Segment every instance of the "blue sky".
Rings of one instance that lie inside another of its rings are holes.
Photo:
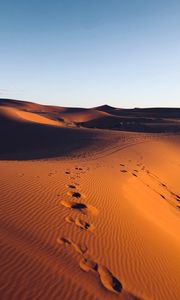
[[[46,104],[53,104],[65,106],[79,106],[90,107],[107,103],[114,106],[121,107],[175,106],[180,107],[180,0],[63,0],[4,0],[0,0],[0,97],[28,100]]]

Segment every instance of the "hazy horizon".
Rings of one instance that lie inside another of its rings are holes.
[[[74,104],[73,106],[67,105],[61,105],[61,103],[57,103],[53,104],[52,102],[44,101],[38,101],[36,98],[35,100],[31,99],[19,99],[13,98],[1,97],[0,95],[0,101],[3,100],[10,100],[17,101],[28,102],[36,104],[51,106],[55,106],[71,108],[85,108],[89,109],[97,107],[105,106],[114,107],[112,108],[129,109],[136,109],[161,108],[176,108],[180,109],[180,106],[176,105],[178,106],[136,106],[132,107],[122,106],[115,106],[111,105],[108,103],[102,103],[98,105],[93,106],[79,105]]]
[[[141,0],[133,1],[129,0],[93,1],[42,1],[10,0],[0,1],[0,32],[1,36],[0,61],[1,68],[0,83],[0,98],[8,98],[34,102],[45,104],[72,107],[93,107],[106,104],[116,107],[128,108],[139,107],[179,107],[180,99],[179,81],[180,83],[180,2],[176,0],[171,1],[163,0],[147,2]]]

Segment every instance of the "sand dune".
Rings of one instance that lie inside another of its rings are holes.
[[[172,112],[160,110],[159,115],[163,113],[165,118],[174,122],[174,132],[160,132],[158,127],[153,133],[141,132],[120,131],[109,129],[85,128],[84,122],[104,122],[109,126],[107,120],[118,117],[122,110],[125,115],[128,111],[107,106],[90,109],[51,107],[26,102],[3,100],[0,106],[0,127],[1,137],[0,160],[1,227],[0,231],[1,239],[0,258],[1,272],[0,283],[2,300],[51,299],[87,299],[100,300],[109,299],[178,300],[180,293],[180,240],[179,236],[180,192],[179,184],[180,164],[180,137],[178,133],[179,109]],[[143,110],[143,118],[149,118],[149,113],[158,115],[158,110],[152,110],[146,114]],[[128,118],[132,112],[128,112]]]
[[[96,128],[122,131],[139,132],[150,132],[154,133],[165,132],[180,132],[180,108],[156,108],[142,109],[138,108],[134,109],[122,109],[116,108],[106,105],[88,109],[82,108],[69,108],[53,106],[48,106],[14,100],[4,99],[0,99],[0,103],[1,111],[3,107],[9,110],[15,109],[14,114],[19,115],[20,119],[23,119],[27,121],[37,122],[50,125],[70,127]]]
[[[41,124],[60,126],[61,123],[57,121],[52,120],[39,114],[25,111],[17,109],[18,108],[5,107],[1,106],[0,109],[0,115],[1,119],[6,119],[10,121],[10,120],[16,122],[26,122]]]

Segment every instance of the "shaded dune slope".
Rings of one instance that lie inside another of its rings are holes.
[[[27,122],[22,123],[17,121],[4,119],[1,118],[0,123],[1,146],[0,151],[0,159],[32,159],[48,157],[61,156],[72,153],[74,151],[88,146],[92,142],[95,137],[95,133],[90,132],[87,130],[64,128]]]
[[[77,125],[79,121],[89,121],[95,119],[104,119],[104,115],[108,115],[106,113],[92,109],[70,108],[66,108],[50,106],[45,106],[28,102],[24,102],[15,100],[1,99],[0,104],[0,132],[1,138],[0,159],[33,159],[53,157],[58,156],[71,155],[78,150],[82,151],[82,149],[92,146],[103,148],[105,145],[107,146],[109,142],[106,135],[101,130],[101,133],[96,130],[86,129]]]

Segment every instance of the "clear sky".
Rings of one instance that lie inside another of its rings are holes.
[[[0,97],[29,100],[41,103],[68,106],[79,106],[90,107],[107,103],[114,106],[121,107],[175,106],[180,106],[180,0],[0,0]]]

